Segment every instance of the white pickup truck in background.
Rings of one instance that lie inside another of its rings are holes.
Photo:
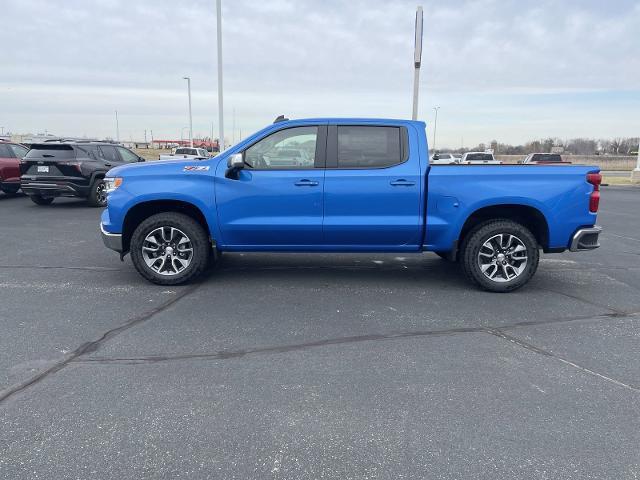
[[[492,152],[465,152],[460,162],[461,164],[476,165],[488,164],[497,165],[503,162],[496,160]]]
[[[212,156],[207,150],[203,148],[185,147],[178,147],[173,154],[163,154],[159,155],[159,160],[180,160],[185,159],[198,160],[202,160],[210,158]]]

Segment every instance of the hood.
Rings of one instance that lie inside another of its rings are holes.
[[[210,171],[214,172],[218,163],[223,159],[219,156],[206,160],[185,159],[175,160],[163,160],[143,162],[124,165],[113,168],[107,172],[106,177],[122,177],[142,175],[162,175],[171,174],[183,171],[184,167],[191,166],[197,167],[208,166]]]

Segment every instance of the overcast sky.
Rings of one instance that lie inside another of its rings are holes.
[[[437,146],[470,146],[495,139],[513,144],[547,136],[570,137],[637,136],[640,132],[640,2],[631,0],[576,0],[452,1],[423,1],[425,28],[419,117],[427,122],[431,141],[434,106],[439,106]],[[205,135],[217,128],[215,0],[0,0],[0,125],[5,131],[115,137],[115,109],[119,112],[121,140],[143,139],[145,129],[156,138],[179,138],[188,121],[185,74],[192,77],[194,133]],[[416,0],[273,0],[257,1],[223,0],[223,43],[226,138],[234,140],[260,128],[282,113],[292,118],[323,116],[410,117],[413,74],[413,31]]]

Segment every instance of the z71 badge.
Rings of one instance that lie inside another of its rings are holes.
[[[210,167],[208,166],[185,166],[183,169],[183,171],[208,171]]]

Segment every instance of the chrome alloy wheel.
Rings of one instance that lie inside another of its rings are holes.
[[[177,275],[186,269],[189,265],[193,257],[193,246],[189,237],[183,232],[175,227],[163,226],[152,230],[145,238],[142,247],[142,256],[147,266],[156,273],[167,276]]]
[[[492,281],[497,282],[505,282],[510,281],[518,277],[524,271],[527,264],[527,251],[526,247],[520,238],[510,234],[498,234],[491,237],[483,243],[479,251],[477,260],[483,274]]]

